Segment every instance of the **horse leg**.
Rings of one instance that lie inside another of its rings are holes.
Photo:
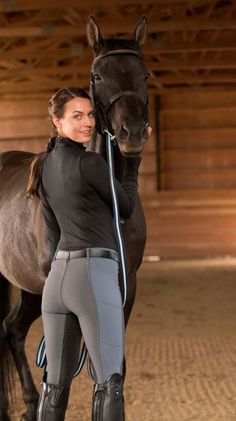
[[[8,399],[8,395],[11,391],[9,382],[11,379],[10,355],[10,351],[7,343],[5,331],[3,327],[3,321],[10,311],[10,285],[7,279],[0,273],[0,421],[10,421],[8,414],[8,405],[9,407]]]
[[[21,293],[21,299],[19,304],[10,314],[5,321],[5,327],[9,344],[19,376],[22,387],[23,399],[28,410],[22,415],[21,420],[28,421],[35,421],[39,395],[33,381],[24,348],[26,335],[31,325],[41,314],[41,295],[34,295],[22,290]]]
[[[127,326],[129,319],[133,306],[135,298],[136,292],[136,272],[128,277],[128,283],[127,288],[128,286],[127,293],[126,302],[124,308],[124,316],[125,326]]]
[[[136,273],[133,274],[128,277],[128,285],[127,296],[125,305],[124,310],[124,317],[125,327],[127,326],[129,319],[133,306],[135,298],[136,292]],[[123,378],[125,381],[126,371],[126,360],[124,357],[123,370]]]

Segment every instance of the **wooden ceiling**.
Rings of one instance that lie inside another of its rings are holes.
[[[86,35],[86,22],[90,13],[94,16],[104,36],[119,37],[131,37],[140,16],[147,15],[149,27],[149,34],[144,51],[145,62],[150,73],[149,86],[150,92],[159,93],[182,88],[211,87],[236,87],[236,0],[109,0],[0,0],[0,95],[43,95],[64,86],[75,85],[88,87],[89,71],[93,55],[87,44]]]

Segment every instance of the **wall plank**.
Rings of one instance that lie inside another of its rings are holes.
[[[17,139],[31,138],[37,136],[47,136],[50,132],[50,125],[48,121],[43,118],[35,117],[29,117],[31,118],[25,117],[27,118],[10,119],[6,119],[1,121],[1,139],[8,139],[19,138]]]
[[[236,256],[236,197],[235,190],[228,191],[222,190],[214,193],[210,190],[204,191],[186,192],[182,191],[157,193],[151,196],[147,200],[147,196],[143,197],[143,202],[147,225],[147,242],[145,250],[145,256],[158,256],[163,259],[168,258],[178,258],[209,257],[232,255]]]
[[[162,110],[161,114],[160,125],[162,130],[166,129],[171,130],[203,128],[215,128],[236,127],[236,107],[228,107],[226,108],[195,109],[177,110]]]
[[[47,113],[48,99],[44,98],[38,98],[34,99],[24,99],[8,100],[6,99],[0,100],[0,123],[1,127],[0,134],[0,152],[3,152],[11,150],[19,150],[30,151],[34,153],[38,153],[45,149],[50,133],[50,121],[48,120]]]
[[[193,170],[189,171],[185,170],[179,171],[170,171],[162,173],[162,182],[165,190],[187,190],[191,191],[193,189],[229,189],[236,188],[236,169],[223,169],[215,171],[210,171],[206,170]]]
[[[194,150],[200,148],[236,148],[236,128],[231,128],[225,127],[223,128],[216,128],[218,129],[210,128],[201,129],[195,128],[194,130],[190,129],[172,130],[162,130],[160,134],[160,141],[162,146],[165,150],[172,149],[184,149],[188,150],[190,149]]]
[[[33,117],[43,118],[47,119],[47,113],[48,101],[45,99],[38,99],[40,98],[34,100],[30,99],[20,100],[20,99],[12,101],[13,100],[0,100],[0,109],[1,111],[0,116],[0,120],[20,118]]]
[[[18,140],[12,139],[4,140],[0,140],[0,152],[13,151],[11,150],[27,151],[35,153],[39,153],[46,149],[47,142],[48,138],[47,140],[44,136],[43,138],[38,138],[26,139]]]
[[[199,89],[193,90],[192,93],[180,91],[176,94],[173,95],[173,93],[163,95],[161,98],[162,105],[164,109],[185,109],[201,109],[208,108],[213,105],[214,108],[231,107],[236,108],[236,99],[235,90],[230,88],[226,89],[217,91],[204,89],[205,90]]]
[[[160,157],[161,185],[163,190],[181,190],[204,189],[235,188],[236,182],[236,91],[217,92],[200,90],[193,95],[185,93],[175,94],[161,97],[160,126]]]
[[[224,169],[230,169],[234,168],[236,171],[236,148],[223,148],[216,149],[208,147],[209,148],[196,149],[192,149],[188,148],[184,149],[166,150],[162,162],[162,171],[168,170],[172,171],[179,170],[211,170],[212,168],[212,172],[216,172],[216,168],[220,171]]]

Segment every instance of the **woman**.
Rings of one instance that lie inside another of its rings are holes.
[[[49,101],[49,112],[53,128],[53,136],[48,145],[47,151],[36,157],[32,164],[27,191],[27,197],[39,196],[42,200],[44,217],[48,230],[48,237],[53,257],[51,269],[45,283],[42,300],[42,315],[48,366],[47,381],[43,386],[39,401],[37,421],[59,421],[64,420],[72,378],[77,366],[79,355],[79,341],[81,329],[94,369],[96,385],[94,389],[93,406],[93,420],[116,421],[124,420],[124,406],[122,373],[124,354],[124,326],[122,302],[118,282],[118,259],[117,246],[113,228],[112,200],[110,191],[107,162],[101,156],[92,152],[86,152],[83,144],[91,141],[95,123],[94,111],[88,93],[78,88],[63,88],[56,92]],[[116,184],[121,217],[129,218],[134,208],[137,186],[137,176],[140,158],[127,158],[122,182]]]

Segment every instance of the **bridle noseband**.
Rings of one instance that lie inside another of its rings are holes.
[[[101,102],[95,91],[94,72],[94,68],[97,63],[104,58],[109,56],[118,55],[133,55],[142,61],[142,57],[141,53],[135,50],[123,49],[115,49],[101,54],[94,58],[91,68],[91,72],[90,89],[91,95],[96,111],[98,115],[97,130],[101,135],[107,129],[110,133],[114,133],[110,122],[108,118],[108,112],[111,106],[122,97],[132,97],[136,98],[139,102],[143,110],[144,120],[148,126],[148,113],[147,108],[148,102],[147,100],[144,102],[143,98],[134,91],[121,91],[113,95],[105,104]]]

